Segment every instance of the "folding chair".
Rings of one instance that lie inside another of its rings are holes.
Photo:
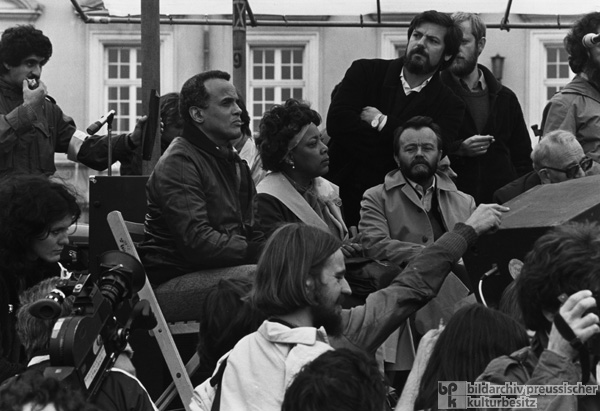
[[[178,392],[186,411],[190,411],[189,405],[193,394],[193,388],[190,377],[199,367],[199,357],[197,353],[184,365],[173,339],[173,335],[180,334],[198,333],[200,324],[196,321],[169,323],[165,320],[151,285],[146,277],[145,284],[138,293],[139,297],[148,301],[156,317],[158,325],[150,332],[156,339],[168,367],[173,380],[156,402],[156,406],[161,410],[165,410]],[[143,224],[126,222],[119,211],[112,211],[106,216],[109,226],[119,249],[140,260],[130,234],[143,234]]]

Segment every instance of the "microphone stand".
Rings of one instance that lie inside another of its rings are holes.
[[[112,176],[112,124],[114,117],[114,112],[112,112],[108,117],[106,122],[107,126],[108,149],[108,176]]]

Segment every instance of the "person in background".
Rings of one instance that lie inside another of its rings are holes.
[[[541,184],[551,184],[584,177],[592,171],[593,160],[585,155],[580,144],[571,132],[563,130],[555,130],[542,137],[540,141],[534,148],[531,155],[533,163],[534,171],[530,172],[499,189],[494,194],[494,202],[502,204]]]
[[[440,79],[439,72],[450,65],[458,52],[462,36],[460,29],[447,14],[429,10],[415,16],[408,27],[408,43],[404,56],[394,60],[364,59],[354,61],[346,73],[328,111],[326,129],[330,137],[330,170],[326,177],[340,187],[340,194],[344,207],[345,222],[350,226],[358,225],[361,199],[365,190],[382,182],[386,174],[396,167],[391,156],[394,130],[414,116],[428,116],[441,126],[445,152],[454,152],[458,130],[464,115],[464,104]]]
[[[456,183],[459,190],[473,196],[477,204],[492,202],[492,196],[495,191],[511,181],[531,171],[532,167],[530,156],[531,150],[531,142],[521,107],[515,94],[496,79],[490,70],[477,62],[486,45],[486,25],[478,14],[462,12],[452,13],[452,19],[462,30],[462,42],[458,54],[450,66],[442,72],[441,79],[466,105],[465,115],[458,133],[459,148],[449,154],[458,177]]]
[[[76,194],[65,185],[41,175],[11,175],[0,179],[0,382],[23,368],[25,358],[15,331],[16,313],[19,307],[18,297],[21,292],[46,278],[62,275],[59,262],[63,248],[69,243],[68,234],[73,230],[80,215],[80,208],[76,200]]]
[[[550,99],[544,110],[541,128],[544,135],[558,129],[568,131],[575,135],[582,147],[585,154],[596,162],[600,162],[600,53],[598,46],[589,41],[584,43],[583,38],[590,33],[593,37],[599,31],[600,23],[600,12],[593,12],[585,15],[574,23],[572,28],[564,39],[564,45],[569,57],[569,66],[576,75],[573,79]],[[600,166],[594,165],[594,173],[598,173]]]
[[[76,129],[73,119],[64,114],[53,98],[48,95],[46,86],[41,79],[42,69],[52,55],[52,45],[48,37],[30,25],[8,27],[0,38],[0,176],[16,172],[51,175],[56,171],[54,160],[54,153],[67,153],[68,158],[100,171],[108,169],[108,136],[90,136]],[[136,147],[141,144],[144,117],[138,121],[133,133],[112,136],[112,162],[127,160]]]

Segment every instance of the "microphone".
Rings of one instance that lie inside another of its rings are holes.
[[[592,33],[587,33],[582,39],[582,43],[586,48],[590,48],[594,46],[599,43],[600,43],[600,34]]]
[[[101,129],[104,124],[108,122],[112,122],[112,120],[115,114],[116,114],[115,110],[110,110],[109,112],[104,115],[98,120],[90,125],[86,130],[86,132],[90,135],[92,135],[96,133]]]

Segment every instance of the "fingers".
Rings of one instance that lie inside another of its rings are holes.
[[[584,342],[600,330],[598,323],[600,320],[597,314],[589,311],[598,305],[590,290],[582,290],[570,296],[560,308],[559,313],[571,328],[577,337]]]

